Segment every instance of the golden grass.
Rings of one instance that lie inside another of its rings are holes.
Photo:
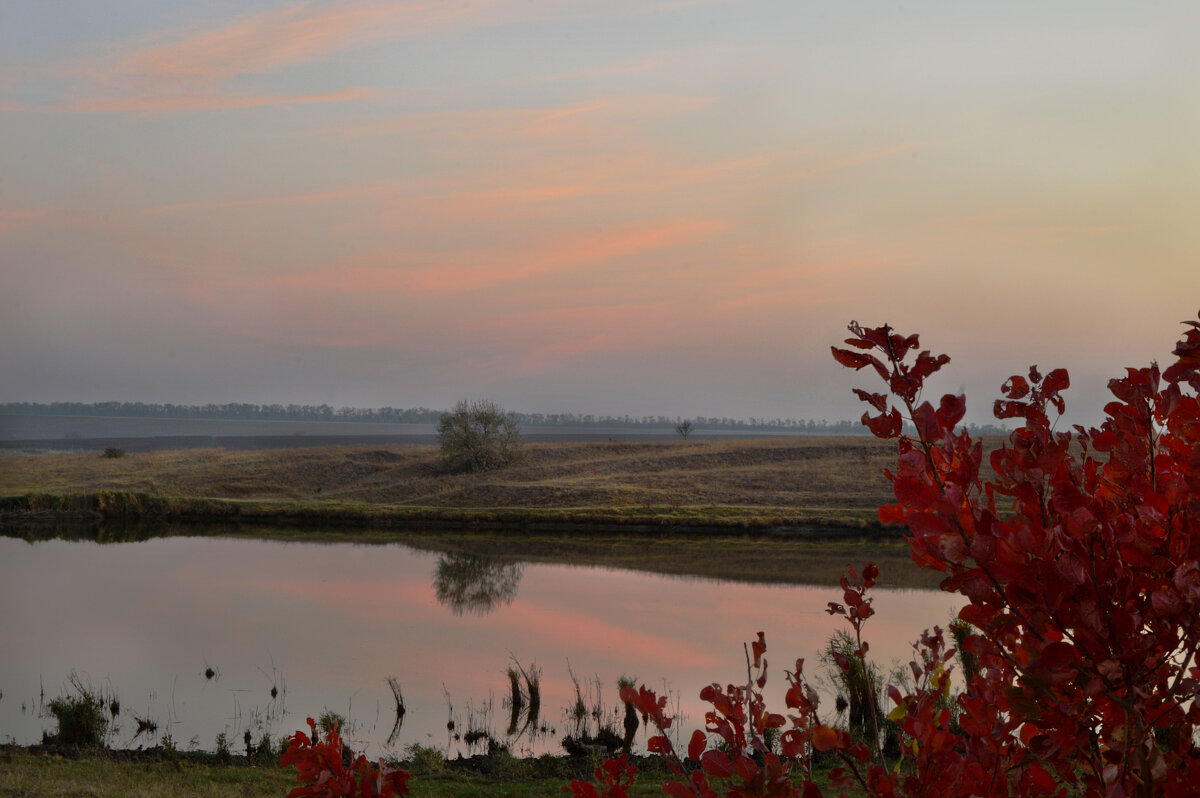
[[[862,437],[703,441],[528,444],[522,462],[503,470],[479,474],[451,475],[440,472],[437,447],[417,445],[369,445],[234,451],[219,449],[160,451],[107,459],[95,454],[37,454],[0,457],[0,498],[36,493],[60,496],[111,491],[136,493],[170,501],[172,514],[290,520],[325,518],[349,523],[454,520],[505,524],[517,522],[716,525],[765,527],[872,524],[877,507],[892,500],[891,487],[881,470],[895,464],[895,443]]]
[[[350,446],[242,451],[215,449],[151,452],[110,459],[91,454],[51,454],[12,456],[0,460],[0,495],[14,495],[32,492],[59,494],[119,490],[164,497],[380,504],[409,507],[571,509],[729,506],[738,508],[869,512],[891,495],[881,471],[894,457],[892,446],[863,438],[821,439],[802,438],[713,442],[530,444],[523,462],[505,470],[483,474],[449,475],[439,472],[436,446]]]

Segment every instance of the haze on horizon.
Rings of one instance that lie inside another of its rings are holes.
[[[921,333],[924,346],[953,356],[937,389],[968,392],[968,420],[983,424],[1000,382],[1032,363],[1071,370],[1073,420],[1097,421],[1107,379],[1168,353],[1200,305],[1200,49],[1200,8],[1189,2],[946,3],[735,2],[731,0],[249,1],[126,0],[115,4],[6,0],[0,21],[0,401],[288,402],[351,407],[448,407],[461,398],[487,397],[520,412],[847,419],[861,412],[849,388],[868,383],[837,366],[828,353],[852,319]]]

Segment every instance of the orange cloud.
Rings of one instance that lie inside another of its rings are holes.
[[[416,35],[480,21],[497,2],[489,0],[471,3],[446,3],[439,0],[420,2],[354,2],[323,5],[299,4],[283,9],[245,16],[230,24],[140,48],[127,53],[117,62],[114,73],[184,82],[217,82],[236,75],[261,73],[289,65],[307,62],[356,44],[401,35]]]
[[[333,102],[366,97],[367,89],[355,88],[321,94],[294,96],[224,92],[227,82],[239,76],[262,74],[284,67],[316,61],[347,48],[390,38],[414,36],[459,27],[473,27],[546,14],[543,4],[484,0],[456,3],[428,0],[401,3],[378,0],[351,0],[347,2],[295,3],[285,8],[246,15],[224,25],[198,30],[161,32],[111,46],[105,56],[75,60],[38,70],[39,75],[84,86],[85,96],[56,103],[38,104],[4,102],[0,111],[112,111],[157,112],[230,109],[310,102]]]
[[[397,291],[427,295],[444,295],[476,290],[545,274],[581,268],[645,252],[699,242],[722,229],[722,224],[712,220],[699,219],[678,221],[655,225],[637,225],[595,232],[574,232],[555,236],[533,247],[434,253],[383,254],[370,256],[371,261],[384,261],[378,265],[335,267],[253,280],[276,289],[287,287],[319,292],[366,293]]]

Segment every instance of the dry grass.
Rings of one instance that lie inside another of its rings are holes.
[[[892,501],[891,488],[881,471],[895,462],[895,444],[868,438],[846,437],[708,441],[529,444],[521,463],[498,472],[452,475],[440,472],[436,447],[416,445],[325,447],[239,451],[212,449],[136,453],[113,459],[91,454],[34,454],[0,458],[0,496],[90,494],[100,491],[124,491],[191,503],[192,512],[208,513],[195,500],[222,502],[222,513],[258,514],[392,518],[482,517],[575,522],[593,520],[775,525],[871,523],[878,505]]]
[[[496,473],[447,475],[439,471],[435,446],[355,446],[237,451],[218,449],[150,452],[109,460],[93,454],[45,454],[16,456],[0,459],[0,495],[89,493],[102,490],[133,491],[161,497],[379,505],[415,508],[466,509],[526,508],[532,510],[604,511],[725,507],[762,515],[793,515],[797,512],[869,518],[879,503],[890,500],[890,488],[880,471],[895,459],[893,446],[867,438],[798,438],[711,442],[530,444],[522,463]]]

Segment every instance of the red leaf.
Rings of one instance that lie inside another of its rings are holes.
[[[861,400],[869,404],[881,413],[887,411],[887,398],[884,394],[872,393],[857,388],[852,390]]]
[[[751,642],[751,647],[754,663],[756,667],[766,650],[765,637],[764,632],[760,631],[757,636],[757,640]]]
[[[866,366],[879,363],[878,359],[871,355],[830,347],[834,357],[841,365],[858,370]]]
[[[1064,642],[1058,642],[1047,645],[1041,652],[1040,661],[1044,666],[1053,670],[1062,670],[1074,664],[1079,659],[1074,645]]]
[[[906,519],[909,529],[916,535],[920,537],[937,537],[947,533],[950,528],[946,521],[934,513],[926,511],[908,513]]]
[[[1036,760],[1031,763],[1026,771],[1026,777],[1035,789],[1046,794],[1053,792],[1057,786],[1057,784],[1052,776]]]
[[[663,784],[662,788],[665,795],[675,798],[694,798],[697,794],[683,785],[677,782],[670,781]]]
[[[920,382],[925,378],[938,371],[941,367],[950,362],[950,358],[944,354],[933,356],[927,351],[923,351],[918,355],[916,363],[910,370],[910,375]]]
[[[1023,398],[1029,394],[1030,390],[1029,384],[1025,378],[1018,375],[1014,375],[1007,380],[1001,387],[1001,392],[1008,398],[1014,400],[1018,400]]]
[[[952,395],[948,394],[941,397],[938,413],[938,418],[943,429],[951,429],[959,423],[965,414],[966,408],[965,395]]]
[[[867,412],[862,415],[861,422],[877,437],[885,439],[895,438],[900,434],[903,428],[902,418],[895,408],[889,412],[872,418]]]
[[[780,737],[780,750],[783,755],[788,758],[793,758],[803,754],[806,737],[802,732],[793,729],[783,733]]]
[[[591,783],[578,780],[573,780],[570,785],[572,792],[573,798],[599,798],[595,789]]]
[[[702,730],[697,729],[694,732],[688,747],[688,758],[694,761],[699,762],[701,755],[707,746],[707,737]]]
[[[812,737],[812,743],[814,748],[819,751],[826,752],[836,749],[839,744],[839,736],[836,730],[824,725],[819,725],[813,730]]]
[[[1020,738],[1023,745],[1029,746],[1031,740],[1042,733],[1040,729],[1035,724],[1029,723],[1025,723],[1022,727],[1020,733]]]
[[[751,782],[757,777],[759,770],[755,762],[747,756],[742,756],[737,759],[735,763],[735,769],[737,776],[747,782]]]
[[[913,422],[921,439],[925,441],[933,441],[941,437],[941,429],[938,416],[931,404],[927,402],[923,402],[913,410]]]
[[[1053,370],[1047,374],[1043,380],[1041,387],[1043,394],[1057,393],[1067,389],[1070,385],[1070,380],[1069,375],[1066,369],[1059,368]]]
[[[716,749],[705,752],[701,757],[700,762],[705,771],[711,775],[720,778],[728,778],[734,774],[734,765],[726,754]]]
[[[661,754],[669,754],[672,749],[670,743],[666,737],[662,735],[658,735],[650,738],[647,744],[647,749],[650,753]]]
[[[864,568],[862,573],[863,585],[864,588],[871,588],[875,583],[879,574],[879,567],[873,562],[869,562]]]

